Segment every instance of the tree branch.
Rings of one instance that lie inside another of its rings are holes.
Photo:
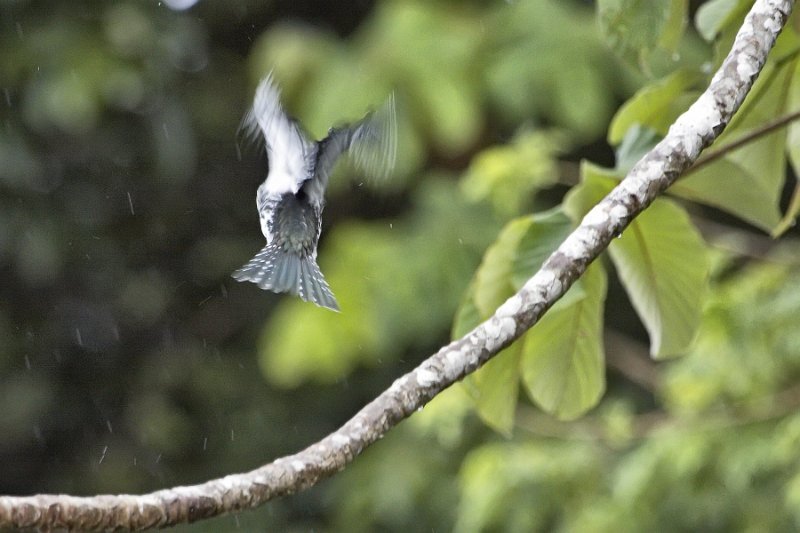
[[[701,97],[674,123],[666,137],[633,167],[627,178],[585,216],[582,222],[517,294],[508,299],[491,318],[460,339],[453,341],[410,372],[400,378],[338,430],[297,454],[281,458],[248,473],[231,475],[198,485],[177,487],[143,495],[107,495],[80,497],[66,495],[0,496],[0,527],[68,528],[81,530],[100,529],[138,529],[169,526],[254,507],[274,498],[306,489],[345,467],[367,447],[446,388],[471,373],[529,329],[557,299],[561,297],[588,266],[628,224],[687,169],[727,125],[749,91],[792,8],[792,0],[757,0],[737,35],[732,50]]]

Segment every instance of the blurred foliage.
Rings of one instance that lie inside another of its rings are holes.
[[[467,198],[475,202],[489,199],[495,211],[506,216],[520,214],[524,209],[525,205],[536,192],[556,183],[558,179],[558,171],[555,158],[564,150],[559,147],[557,135],[538,131],[533,132],[523,132],[509,144],[486,148],[479,153],[471,163],[462,179],[462,187]]]
[[[649,73],[651,56],[656,52],[675,53],[685,30],[688,4],[687,0],[673,0],[652,2],[639,0],[599,0],[597,4],[598,20],[607,42],[618,55]]]
[[[574,531],[710,530],[720,531],[759,529],[787,531],[797,528],[797,481],[800,470],[796,449],[800,442],[798,346],[800,335],[783,321],[793,321],[800,304],[800,263],[796,244],[770,253],[763,261],[743,265],[728,254],[721,255],[711,299],[701,319],[698,339],[688,355],[663,367],[650,366],[649,371],[660,377],[644,392],[613,382],[599,407],[590,415],[572,423],[556,423],[531,409],[518,408],[514,440],[497,439],[467,450],[449,445],[453,454],[461,456],[459,471],[460,497],[455,529],[469,531],[492,529],[515,531],[561,530]],[[411,424],[413,430],[429,437],[432,446],[448,446],[451,441],[454,394],[460,389],[452,389],[437,397]],[[474,424],[456,413],[462,441]]]
[[[525,282],[574,224],[661,136],[704,86],[732,40],[750,2],[658,0],[474,2],[403,0],[324,5],[317,2],[200,2],[180,12],[156,2],[0,2],[0,414],[0,494],[142,492],[245,470],[316,441],[448,339],[476,325]],[[759,234],[704,206],[662,198],[642,215],[533,330],[461,385],[447,390],[335,478],[314,489],[250,512],[177,528],[188,530],[576,530],[788,530],[799,527],[798,339],[792,324],[800,301],[797,250],[791,243],[776,251]],[[315,137],[375,106],[393,89],[397,95],[400,141],[397,175],[380,189],[345,163],[331,181],[319,259],[344,311],[339,314],[233,282],[228,275],[261,246],[253,193],[267,171],[265,156],[236,146],[236,130],[257,81],[273,69],[288,108]],[[787,207],[785,167],[797,168],[796,121],[694,172],[672,188],[673,195],[712,206],[765,230],[790,232],[798,208]],[[786,31],[745,107],[719,140],[723,147],[797,107],[797,41],[794,27]],[[689,355],[655,365],[647,356],[648,335],[653,356]]]
[[[709,409],[723,407],[738,407],[758,410],[767,407],[765,403],[773,393],[791,387],[800,368],[800,344],[793,334],[786,334],[792,325],[787,322],[800,305],[796,292],[798,280],[793,278],[796,262],[796,250],[789,248],[777,252],[764,263],[749,266],[716,287],[706,308],[702,334],[682,365],[670,368],[664,383],[665,399],[672,408],[691,414]]]

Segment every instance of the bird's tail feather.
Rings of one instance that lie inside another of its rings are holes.
[[[264,248],[244,266],[232,274],[233,278],[239,281],[250,281],[257,284],[260,288],[278,293],[286,292],[299,295],[303,300],[314,303],[319,306],[339,311],[338,304],[332,292],[318,266],[312,257],[302,257],[296,254],[288,253],[273,243]]]

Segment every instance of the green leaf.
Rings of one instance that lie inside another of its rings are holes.
[[[669,190],[676,195],[725,210],[767,231],[779,223],[780,217],[777,206],[776,188],[768,189],[756,182],[753,176],[749,174],[738,165],[726,158],[682,179]]]
[[[684,352],[693,338],[702,307],[710,267],[705,246],[685,211],[674,203],[664,198],[658,199],[633,221],[619,239],[615,239],[608,248],[623,285],[650,335],[652,355],[658,358]],[[586,163],[582,166],[583,182],[569,192],[564,201],[565,210],[577,221],[616,185],[616,176],[608,176],[606,169]]]
[[[606,293],[606,275],[600,263],[595,263],[589,267],[580,280],[583,296],[563,304],[559,302],[525,335],[521,366],[523,381],[531,398],[546,411],[562,419],[574,419],[597,404],[605,387],[604,361],[602,335],[603,305]],[[575,290],[574,285],[567,294]]]
[[[620,179],[624,177],[639,160],[656,145],[660,138],[658,134],[651,129],[636,125],[629,129],[616,151],[616,163],[615,168],[619,173]]]
[[[695,97],[694,92],[690,92],[704,77],[699,71],[687,69],[681,69],[642,88],[619,109],[613,118],[608,134],[608,142],[613,145],[619,144],[630,129],[637,124],[652,129],[662,136],[666,134],[669,127],[680,114],[687,109]]]
[[[752,0],[711,0],[701,5],[698,10],[695,19],[695,25],[698,32],[706,41],[710,42],[714,40],[721,31],[733,21],[738,19],[752,4]]]
[[[686,0],[598,0],[598,16],[600,27],[612,49],[621,57],[632,64],[640,66],[650,53],[658,47],[673,50],[679,41],[682,35],[686,17]]]
[[[790,161],[797,161],[800,133],[797,124],[791,124],[789,128],[758,137],[716,161],[692,171],[671,188],[671,193],[724,210],[774,234],[784,229],[796,214],[789,213],[783,221],[780,216],[779,203],[785,177],[786,152],[783,146],[787,134]],[[662,135],[694,97],[694,88],[703,76],[696,70],[681,70],[641,90],[622,107],[613,120],[608,137],[612,144],[620,144],[617,151],[617,172],[622,175],[642,151],[629,149],[647,147],[644,137],[635,134],[637,125],[646,126]],[[782,35],[770,62],[755,85],[740,111],[714,145],[714,149],[722,149],[728,144],[748,135],[776,117],[800,106],[800,96],[794,94],[800,82],[796,82],[798,37],[793,31],[787,30]],[[731,12],[724,16],[738,18],[741,5],[727,5]]]
[[[734,150],[721,159],[689,173],[670,189],[671,193],[723,209],[767,231],[776,226],[780,222],[779,202],[784,183],[786,160],[785,145],[786,129],[778,129]],[[739,112],[714,145],[714,149],[719,149],[744,136],[785,112],[790,76],[796,66],[797,60],[791,60],[779,66],[771,65],[760,76]]]
[[[488,249],[481,264],[470,285],[467,296],[458,310],[452,335],[457,338],[465,334],[494,313],[497,307],[515,292],[511,277],[516,257],[518,244],[533,223],[533,217],[528,216],[513,220],[503,229],[497,239]],[[475,403],[477,413],[486,424],[503,434],[509,435],[513,425],[518,393],[518,367],[520,346],[518,341],[499,353],[483,367],[464,380],[464,385]]]
[[[619,239],[615,240],[608,249],[618,271],[619,277],[650,336],[652,357],[661,358],[679,354],[686,351],[694,337],[698,325],[706,291],[709,266],[705,245],[683,209],[673,202],[666,199],[657,199],[651,206],[634,220]]]
[[[565,197],[563,204],[565,211],[573,221],[578,222],[584,215],[610,192],[621,176],[616,170],[605,168],[585,160],[581,164],[581,183],[570,190]]]
[[[662,48],[668,51],[676,51],[683,35],[687,24],[688,0],[669,0],[668,12],[658,44]]]
[[[453,338],[462,336],[493,314],[495,310],[533,275],[569,232],[572,224],[569,218],[558,208],[545,213],[518,218],[508,223],[486,253],[457,312],[453,330]],[[513,425],[519,385],[519,360],[529,332],[520,339],[497,355],[488,363],[465,380],[464,385],[475,402],[478,415],[485,423],[503,434],[510,434]],[[556,306],[565,306],[584,297],[583,289],[577,283]]]
[[[519,363],[523,345],[518,341],[496,355],[480,369],[469,376],[464,382],[465,386],[475,402],[478,415],[486,424],[505,435],[510,435],[513,428],[515,412],[518,398],[519,378]]]
[[[561,208],[555,208],[547,212],[533,215],[533,223],[528,227],[526,232],[519,240],[511,272],[512,287],[518,291],[540,268],[544,262],[570,233],[574,225]]]
[[[455,339],[461,338],[483,321],[483,316],[474,301],[473,295],[475,288],[475,280],[473,279],[468,288],[465,297],[459,306],[455,316],[454,323],[452,328],[451,337]]]
[[[559,207],[544,213],[517,218],[508,223],[491,246],[487,250],[479,267],[456,314],[453,330],[453,338],[461,337],[484,320],[490,317],[501,304],[523,286],[566,237],[572,228],[572,222]]]
[[[503,229],[495,242],[490,246],[485,255],[480,267],[476,273],[476,280],[473,293],[473,301],[483,317],[487,318],[508,298],[515,292],[511,277],[519,243],[533,223],[533,217],[527,216],[513,220]]]

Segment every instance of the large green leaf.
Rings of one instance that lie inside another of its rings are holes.
[[[638,161],[658,143],[660,136],[654,131],[646,127],[637,124],[630,128],[627,132],[621,143],[616,150],[616,161],[615,170],[618,174],[617,179],[622,179]]]
[[[621,177],[616,170],[599,166],[584,160],[581,164],[581,173],[582,179],[581,183],[570,190],[565,197],[563,203],[564,211],[577,223],[595,205],[611,191]]]
[[[635,219],[620,237],[610,244],[609,251],[622,283],[650,336],[652,356],[659,358],[679,354],[687,349],[694,336],[705,295],[709,268],[709,263],[705,246],[685,211],[672,201],[662,198],[657,200]],[[583,165],[583,182],[569,193],[565,200],[565,210],[576,219],[581,217],[616,185],[616,180],[597,171],[597,166]]]
[[[567,305],[556,305],[526,334],[521,363],[523,381],[531,398],[546,411],[562,419],[574,419],[598,403],[605,386],[604,360],[602,336],[603,305],[606,293],[606,275],[601,264],[597,263],[590,266],[580,280],[583,297],[569,301]],[[578,288],[574,285],[567,294]]]
[[[534,223],[530,225],[524,235],[519,239],[511,274],[512,285],[517,290],[523,286],[527,280],[537,272],[545,261],[568,235],[573,227],[571,220],[559,207],[546,212],[532,216]]]
[[[483,318],[487,318],[509,297],[515,292],[511,276],[517,254],[518,244],[528,230],[533,224],[533,217],[527,216],[512,220],[501,232],[497,239],[487,251],[476,274],[476,281],[474,286],[473,297],[476,306]]]
[[[572,228],[572,223],[560,207],[541,214],[520,217],[509,222],[486,252],[482,261],[467,291],[467,296],[457,312],[453,330],[453,338],[462,336],[492,314],[505,300],[522,287],[529,278],[534,275],[549,256],[566,237]]]
[[[663,136],[678,115],[687,109],[696,95],[691,91],[704,77],[700,72],[688,69],[680,69],[666,77],[642,88],[619,109],[613,118],[608,134],[608,140],[610,144],[615,145],[621,143],[627,132],[636,125],[646,126]]]
[[[522,343],[518,342],[513,344],[494,357],[480,369],[468,377],[464,382],[467,389],[475,402],[477,412],[480,418],[488,425],[504,435],[510,435],[513,428],[515,412],[518,398],[519,378],[519,363],[522,350]]]
[[[694,337],[699,321],[707,285],[709,266],[706,249],[699,234],[690,221],[687,213],[675,203],[666,199],[657,199],[647,210],[634,220],[621,237],[613,242],[609,249],[621,281],[650,336],[652,355],[657,358],[680,354],[686,351]]]

